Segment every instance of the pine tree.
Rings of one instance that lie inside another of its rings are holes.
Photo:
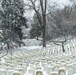
[[[33,38],[37,37],[37,41],[38,39],[38,38],[41,34],[42,33],[42,29],[41,25],[40,25],[37,17],[36,14],[34,14],[32,26],[32,29],[30,31],[31,38]]]
[[[13,32],[17,34],[19,37],[21,41],[22,37],[22,31],[21,26],[26,26],[27,28],[26,19],[23,15],[24,15],[24,5],[22,1],[20,0],[3,0],[2,3],[2,10],[0,10],[1,12],[1,16],[0,14],[1,18],[2,22],[1,21],[1,26],[6,29],[8,29],[8,30]]]

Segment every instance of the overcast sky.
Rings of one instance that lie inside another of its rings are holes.
[[[50,1],[59,3],[60,4],[66,4],[66,6],[69,2],[69,0],[50,0]]]
[[[52,3],[53,2],[55,2],[61,6],[62,7],[69,4],[70,3],[69,0],[48,0]],[[28,12],[24,15],[28,18],[33,15],[33,12],[30,13]],[[24,0],[24,2],[25,2],[29,0]]]

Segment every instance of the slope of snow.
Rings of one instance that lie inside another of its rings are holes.
[[[39,50],[43,47],[41,46],[30,46],[26,47],[28,46],[25,46],[17,48],[19,50],[25,50],[23,51],[28,50],[26,51],[31,50]]]
[[[68,72],[68,74],[60,73],[62,75],[70,75],[74,74],[75,75],[76,71],[76,50],[75,52],[76,48],[76,39],[74,39],[67,44],[65,48],[66,50],[65,55],[62,51],[61,47],[57,45],[57,46],[52,43],[49,44],[49,46],[48,44],[46,48],[41,47],[43,46],[38,46],[38,45],[36,46],[34,42],[38,40],[32,39],[31,41],[29,38],[29,43],[28,44],[32,41],[33,46],[32,44],[32,46],[28,45],[30,46],[24,46],[16,49],[16,51],[18,50],[19,52],[15,52],[15,53],[11,55],[9,54],[2,59],[1,62],[3,63],[0,63],[1,64],[0,67],[1,65],[0,69],[1,69],[0,71],[2,72],[2,75],[4,75],[3,73],[7,72],[5,73],[7,73],[6,75],[8,75],[9,72],[13,75],[13,74],[14,73],[18,74],[18,72],[22,75],[37,75],[35,74],[37,70],[38,71],[40,72],[41,75],[43,72],[43,75],[50,75],[54,74],[59,75],[56,73],[59,73],[59,71],[62,71],[60,70]],[[13,70],[13,73],[10,71],[11,68]],[[28,40],[26,41],[27,43],[28,41]],[[11,59],[12,57],[12,61]],[[29,70],[28,68],[29,66]],[[25,69],[25,73],[24,71]]]
[[[41,45],[42,41],[41,40],[31,39],[23,39],[25,40],[21,40],[24,42],[26,46],[37,46]]]

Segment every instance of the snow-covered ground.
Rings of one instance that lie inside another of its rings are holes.
[[[38,46],[42,44],[42,41],[41,40],[31,39],[23,39],[22,41],[24,42],[26,46]]]
[[[49,43],[46,48],[44,48],[39,44],[42,43],[34,39],[28,39],[23,41],[28,45],[19,48],[18,46],[17,50],[16,48],[12,55],[10,53],[6,56],[2,58],[1,57],[0,68],[0,75],[39,75],[37,74],[44,75],[72,75],[76,73],[76,39],[71,40],[70,42],[65,45],[65,53],[63,53],[61,47],[52,43]]]

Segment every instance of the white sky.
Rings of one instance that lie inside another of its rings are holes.
[[[55,2],[56,3],[62,7],[71,3],[70,2],[69,0],[48,0],[51,2]]]
[[[60,4],[68,4],[69,2],[69,0],[50,0],[50,1],[59,3]]]
[[[51,3],[50,4],[53,2],[55,2],[61,6],[62,7],[69,4],[70,3],[69,0],[49,0]],[[27,17],[27,18],[33,15],[33,12],[29,13],[29,12],[24,15]],[[27,2],[29,0],[24,0],[24,2]]]

